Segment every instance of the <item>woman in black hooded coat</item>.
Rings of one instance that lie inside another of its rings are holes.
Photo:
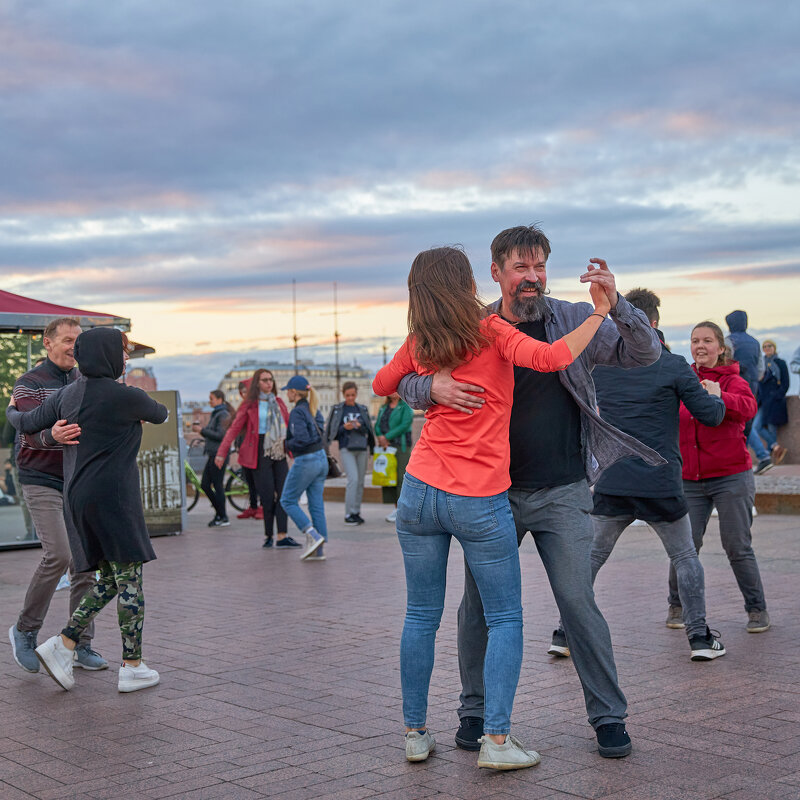
[[[61,635],[47,640],[35,652],[51,676],[65,689],[72,688],[72,652],[81,632],[113,597],[118,595],[118,615],[123,644],[123,661],[118,682],[119,691],[132,691],[157,684],[159,674],[140,661],[144,606],[141,577],[143,563],[155,559],[143,513],[136,459],[141,441],[143,421],[159,424],[167,420],[168,410],[139,389],[117,383],[127,358],[123,334],[112,328],[97,328],[82,333],[75,342],[75,355],[82,377],[50,397],[42,405],[24,415],[9,408],[9,421],[22,432],[31,433],[50,428],[60,419],[72,424],[79,439],[75,447],[64,447],[64,509],[76,571],[100,570],[100,581],[84,597]]]

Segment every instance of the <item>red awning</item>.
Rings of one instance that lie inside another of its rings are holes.
[[[73,317],[78,318],[82,327],[113,326],[125,331],[130,331],[130,320],[101,312],[94,312],[45,302],[0,290],[0,332],[29,333],[42,333],[51,320],[60,317]]]

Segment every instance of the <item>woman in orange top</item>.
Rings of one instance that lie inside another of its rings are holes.
[[[408,465],[398,505],[397,530],[404,559],[407,587],[407,610],[401,644],[401,676],[407,760],[424,761],[436,744],[425,726],[428,690],[433,666],[435,637],[443,611],[448,553],[452,535],[459,540],[483,601],[489,636],[484,666],[485,700],[484,733],[477,766],[505,769],[527,768],[540,762],[539,754],[527,750],[510,734],[510,717],[522,659],[521,585],[516,530],[506,493],[509,486],[509,428],[514,380],[513,365],[545,371],[563,370],[584,350],[611,307],[603,289],[591,282],[590,289],[596,311],[579,327],[551,345],[531,338],[494,314],[484,318],[470,263],[462,250],[446,247],[424,251],[414,260],[409,276],[409,337],[391,361],[379,371],[372,385],[377,395],[386,396],[395,391],[401,379],[410,372],[427,373],[450,367],[456,380],[484,385],[486,403],[478,414],[466,415],[438,404],[425,413],[427,420]]]

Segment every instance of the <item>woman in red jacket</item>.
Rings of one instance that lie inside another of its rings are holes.
[[[726,407],[725,417],[719,427],[708,427],[697,422],[682,403],[680,409],[680,448],[683,461],[683,488],[688,504],[694,542],[699,552],[713,507],[718,509],[721,541],[743,596],[748,617],[747,631],[753,633],[765,632],[770,625],[760,573],[751,542],[752,511],[755,493],[752,463],[744,438],[745,423],[754,417],[757,409],[755,399],[748,384],[739,374],[739,365],[727,356],[723,332],[714,322],[703,321],[694,327],[691,336],[691,353],[694,360],[693,368],[704,387],[715,393],[719,390]],[[669,576],[670,605],[680,606],[674,571],[671,567]]]
[[[277,501],[281,494],[288,470],[284,445],[288,420],[288,411],[283,401],[276,396],[274,376],[267,369],[257,369],[252,376],[247,392],[219,447],[215,461],[218,466],[223,463],[235,438],[244,430],[244,435],[238,456],[240,465],[251,470],[256,489],[261,500],[265,533],[264,547],[273,547],[273,523],[277,522],[277,547],[283,549],[301,547],[299,543],[287,535],[288,522],[286,513]]]

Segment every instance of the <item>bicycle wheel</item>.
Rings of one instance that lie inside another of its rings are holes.
[[[240,470],[232,470],[225,484],[225,493],[228,500],[233,507],[238,511],[243,511],[249,507],[249,487]]]
[[[199,499],[200,493],[191,481],[186,481],[186,507],[187,511],[191,511],[197,503]]]

